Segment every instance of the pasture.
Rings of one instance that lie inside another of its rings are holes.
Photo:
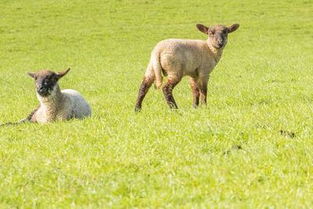
[[[0,127],[0,208],[310,208],[313,204],[313,82],[313,5],[311,0],[244,1],[127,0],[107,1],[95,0],[87,1],[1,0],[0,9],[0,123],[21,120],[38,105],[32,79],[25,73],[42,69],[61,71],[71,66],[71,72],[59,82],[61,89],[71,88],[80,91],[92,106],[93,114],[90,119],[51,123],[47,125],[27,124],[16,126]],[[192,108],[192,94],[186,78],[173,90],[179,109],[174,111],[169,109],[160,90],[150,89],[145,99],[141,113],[135,113],[134,108],[139,86],[153,47],[158,41],[169,38],[206,39],[205,35],[195,28],[196,23],[211,24],[227,24],[240,23],[240,28],[230,35],[221,60],[211,75],[208,88],[208,106],[196,109]]]

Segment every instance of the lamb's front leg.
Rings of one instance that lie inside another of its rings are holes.
[[[19,121],[19,123],[30,122],[37,122],[36,119],[35,115],[40,106],[40,105],[35,109],[25,118]]]
[[[200,100],[201,104],[207,105],[205,104],[207,104],[207,89],[208,81],[209,77],[203,77],[199,79],[198,83],[200,91]]]
[[[20,123],[33,122],[37,122],[33,120],[33,117],[36,112],[37,111],[39,107],[37,108],[30,113],[26,118],[22,119],[17,122],[10,122],[2,124],[0,124],[0,127],[8,126],[17,125],[22,124]]]
[[[193,98],[193,107],[196,108],[198,107],[199,103],[200,91],[198,86],[197,79],[193,78],[190,78],[189,83],[192,90]]]

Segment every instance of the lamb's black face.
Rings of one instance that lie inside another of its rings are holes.
[[[43,97],[47,97],[51,95],[54,91],[57,85],[58,80],[66,74],[69,70],[68,68],[68,70],[60,73],[56,73],[48,70],[42,70],[38,72],[34,73],[28,73],[30,76],[34,78],[36,87],[36,90],[39,95]]]
[[[51,95],[52,91],[53,91],[55,86],[56,86],[58,79],[57,80],[57,75],[53,72],[48,72],[42,75],[37,77],[36,80],[36,88],[37,92],[40,96],[45,97]]]

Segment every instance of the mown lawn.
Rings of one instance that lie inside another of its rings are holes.
[[[72,71],[60,81],[60,87],[79,90],[92,105],[93,117],[82,121],[76,120],[45,125],[31,124],[0,128],[0,208],[310,208],[313,204],[313,64],[313,4],[311,0],[243,1],[132,0],[104,1],[98,0],[88,1],[0,0],[0,123],[19,120],[27,115],[38,103],[35,94],[33,81],[25,72],[47,69],[59,71],[71,66]],[[142,112],[137,114],[133,112],[138,89],[153,46],[162,39],[173,38],[206,39],[196,28],[196,23],[211,24],[225,24],[240,23],[240,29],[229,36],[229,40],[222,59],[210,76],[208,106],[193,110],[191,93],[186,77],[173,92],[180,108],[176,111],[168,110],[161,91],[151,88],[144,102]]]

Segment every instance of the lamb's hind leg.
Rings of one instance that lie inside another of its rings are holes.
[[[182,77],[177,77],[171,78],[169,77],[167,82],[162,89],[166,100],[168,104],[171,109],[178,109],[178,107],[173,96],[172,92],[175,86],[180,82],[181,78]]]
[[[200,92],[197,81],[195,78],[190,78],[189,83],[192,90],[193,98],[193,107],[196,108],[198,107],[199,103]]]
[[[142,82],[139,89],[137,100],[135,108],[136,113],[137,112],[141,110],[143,100],[149,89],[154,81],[154,78],[152,77],[145,77]]]

